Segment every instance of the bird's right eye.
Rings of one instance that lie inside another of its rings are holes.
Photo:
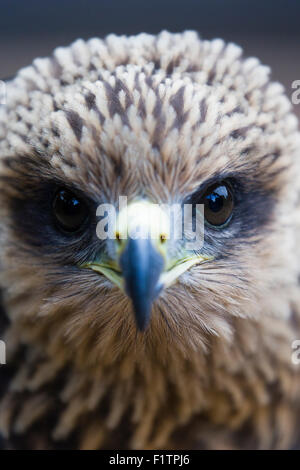
[[[64,231],[69,232],[77,232],[81,228],[88,218],[89,214],[89,211],[86,203],[71,191],[66,189],[60,189],[56,194],[54,198],[52,207],[55,220],[58,227]]]

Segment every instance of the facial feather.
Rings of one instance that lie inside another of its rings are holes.
[[[298,229],[299,165],[296,158],[300,145],[296,119],[280,85],[269,81],[269,70],[254,59],[243,59],[239,47],[219,41],[201,41],[194,32],[172,34],[164,32],[157,36],[143,34],[135,37],[108,36],[105,40],[77,41],[68,48],[60,48],[48,59],[37,59],[7,84],[9,100],[0,117],[1,244],[1,278],[10,325],[7,331],[7,343],[11,345],[11,361],[22,345],[26,348],[23,361],[16,360],[15,372],[2,401],[0,427],[5,437],[26,434],[29,444],[35,437],[35,427],[47,414],[55,418],[45,433],[41,447],[54,445],[53,440],[83,447],[101,447],[109,444],[116,429],[123,428],[130,437],[121,445],[139,448],[178,446],[178,435],[189,423],[197,436],[190,441],[195,447],[234,446],[235,432],[251,422],[251,434],[258,446],[289,445],[292,435],[275,442],[270,419],[276,416],[274,429],[281,430],[280,412],[289,415],[287,429],[294,429],[293,410],[299,407],[294,390],[299,390],[299,382],[290,360],[290,344],[296,333],[291,320],[299,325],[298,294],[299,257],[295,255]],[[161,293],[154,305],[149,329],[143,334],[137,333],[129,299],[105,278],[94,272],[80,270],[77,265],[94,257],[99,249],[106,250],[96,237],[96,206],[101,203],[117,204],[120,194],[131,200],[146,198],[155,203],[174,203],[195,200],[209,183],[230,178],[235,192],[235,210],[231,223],[221,231],[206,227],[204,246],[214,259],[182,274],[177,283]],[[66,186],[84,197],[94,218],[85,232],[76,237],[61,235],[52,223],[51,205],[56,189]],[[281,398],[271,391],[273,384]],[[27,405],[20,411],[20,399]]]

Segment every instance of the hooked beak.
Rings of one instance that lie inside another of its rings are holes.
[[[154,247],[150,239],[135,239],[129,238],[125,249],[120,257],[120,266],[122,270],[125,286],[125,290],[127,294],[131,299],[135,314],[137,326],[142,332],[146,328],[149,322],[153,302],[158,295],[162,287],[160,280],[160,276],[164,269],[165,261],[162,255]]]
[[[135,202],[126,208],[126,214],[120,213],[118,218],[115,243],[117,259],[113,260],[106,258],[96,262],[86,263],[80,267],[91,269],[104,275],[126,293],[131,300],[135,316],[136,324],[140,331],[144,331],[148,326],[151,315],[152,305],[162,289],[167,287],[174,283],[180,275],[193,266],[211,259],[211,257],[193,253],[195,252],[186,253],[178,259],[170,260],[168,254],[168,241],[167,233],[169,229],[169,222],[166,216],[158,206],[145,202]],[[148,230],[143,232],[144,236],[131,236],[133,231],[141,233],[141,227]],[[152,215],[149,219],[149,206],[151,206]]]

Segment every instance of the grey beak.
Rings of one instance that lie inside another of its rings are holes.
[[[120,258],[120,264],[125,282],[125,289],[132,302],[137,326],[140,331],[144,331],[149,323],[151,314],[152,304],[161,289],[159,282],[160,275],[164,267],[164,258],[154,247],[151,239],[135,239],[129,238],[126,246]]]

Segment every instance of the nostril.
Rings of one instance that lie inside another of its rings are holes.
[[[166,234],[162,234],[161,233],[160,238],[161,243],[165,243],[167,239],[167,235]]]
[[[121,239],[120,234],[118,231],[115,233],[116,239],[118,242],[119,243],[121,243]]]

